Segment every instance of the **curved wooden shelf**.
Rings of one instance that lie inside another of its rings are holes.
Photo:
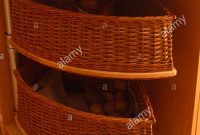
[[[27,134],[20,124],[17,118],[17,114],[15,117],[15,120],[16,126],[21,135],[27,135]]]
[[[59,70],[76,74],[87,76],[96,77],[107,78],[124,79],[148,79],[165,78],[176,76],[177,72],[175,68],[173,70],[169,71],[156,72],[146,73],[133,73],[115,72],[102,71],[94,70],[84,69],[68,66],[66,66],[61,69],[59,69],[56,63],[52,61],[44,59],[45,58],[38,57],[38,56],[31,53],[21,48],[11,40],[9,40],[9,42],[16,50],[17,51],[22,54],[31,59],[39,63],[56,69]]]
[[[17,118],[17,114],[15,117],[15,122],[14,122],[10,124],[5,126],[6,133],[9,135],[28,135],[22,127],[19,122]],[[1,132],[0,134],[1,135]]]

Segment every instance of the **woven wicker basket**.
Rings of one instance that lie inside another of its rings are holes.
[[[141,112],[149,107],[150,111],[151,111],[151,115],[147,115],[141,119],[135,118],[130,120],[139,120],[139,123],[134,125],[132,129],[127,129],[127,123],[130,122],[128,118],[121,118],[98,115],[93,114],[79,111],[60,104],[41,95],[36,92],[32,89],[33,83],[35,78],[41,76],[41,74],[35,73],[33,72],[37,70],[30,67],[28,68],[24,68],[16,72],[16,77],[18,85],[18,104],[17,117],[20,124],[29,135],[81,135],[131,135],[135,134],[140,135],[151,135],[153,134],[152,130],[152,126],[155,122],[155,120],[152,108],[146,92],[142,84],[138,82],[138,85],[133,85],[138,87],[138,91],[134,91],[138,103],[138,107]],[[72,121],[68,121],[68,115],[74,116]]]
[[[128,17],[112,16],[105,16],[89,14],[85,14],[59,9],[33,2],[30,0],[15,0],[12,7],[12,26],[13,30],[12,35],[12,40],[21,48],[32,54],[34,54],[40,57],[51,61],[57,63],[62,59],[66,58],[75,48],[81,47],[83,53],[82,56],[77,56],[69,63],[64,65],[85,69],[116,72],[135,73],[170,71],[173,69],[172,47],[172,32],[163,38],[161,32],[171,25],[175,17],[168,11],[165,8],[161,7],[163,16]],[[148,9],[145,9],[147,14],[148,16]],[[151,7],[148,8],[152,11]]]

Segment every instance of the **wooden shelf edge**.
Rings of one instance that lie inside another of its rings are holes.
[[[0,135],[2,135],[3,129],[2,122],[0,120]]]
[[[5,126],[6,133],[9,135],[27,135],[27,134],[23,128],[21,126],[17,119],[17,116],[15,116],[15,122]]]
[[[16,128],[17,127],[21,134],[22,135],[27,135],[26,131],[23,129],[19,122],[17,118],[17,114],[15,117]]]
[[[68,66],[63,67],[65,68],[59,69],[59,68],[56,63],[49,60],[47,60],[31,53],[21,48],[10,39],[9,42],[16,50],[17,51],[27,57],[43,65],[54,68],[55,69],[59,70],[76,74],[87,76],[96,77],[107,78],[124,79],[152,79],[163,78],[167,78],[171,77],[176,76],[177,72],[175,68],[172,69],[174,70],[168,71],[157,72],[145,73],[133,73],[115,72],[102,71],[94,70],[84,69]]]
[[[13,124],[10,124],[5,127],[6,131],[7,134],[10,135],[21,135],[17,128],[15,123],[11,123]]]

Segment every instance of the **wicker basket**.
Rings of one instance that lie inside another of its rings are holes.
[[[172,46],[172,32],[163,38],[161,32],[171,25],[175,17],[168,11],[162,7],[161,16],[130,17],[110,16],[105,16],[90,14],[85,14],[59,9],[33,2],[30,0],[15,0],[12,7],[12,26],[13,30],[12,35],[12,40],[21,48],[32,54],[36,55],[47,60],[57,63],[67,56],[76,48],[81,47],[83,54],[75,57],[72,61],[67,64],[63,62],[66,66],[101,71],[121,72],[130,73],[142,73],[166,71],[170,71],[173,69]],[[148,7],[145,11],[148,15]],[[152,10],[150,6],[149,10]]]
[[[82,135],[131,135],[135,134],[140,135],[152,135],[152,126],[155,122],[153,111],[146,92],[142,84],[138,83],[138,85],[134,85],[134,87],[138,87],[138,91],[135,91],[136,99],[139,107],[138,107],[141,112],[149,107],[151,115],[147,115],[141,119],[135,118],[131,118],[132,121],[139,120],[139,123],[134,126],[130,129],[127,128],[127,123],[130,123],[129,118],[121,118],[98,115],[93,114],[79,111],[60,104],[41,95],[34,91],[32,88],[35,77],[32,77],[33,74],[39,78],[42,74],[34,73],[35,69],[31,69],[31,67],[28,68],[24,68],[16,72],[16,77],[18,84],[18,102],[17,119],[26,132],[30,135]],[[70,114],[73,118],[73,121],[68,121],[68,117]]]

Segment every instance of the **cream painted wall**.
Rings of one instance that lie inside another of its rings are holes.
[[[174,57],[174,62],[175,66],[178,71],[178,75],[176,77],[169,79],[165,79],[150,81],[146,81],[146,85],[149,89],[149,93],[155,112],[157,119],[157,124],[155,127],[157,134],[155,135],[195,135],[195,127],[196,123],[195,118],[197,116],[197,112],[198,111],[194,112],[198,106],[199,100],[199,88],[195,86],[197,86],[197,77],[199,57],[200,35],[200,0],[173,0],[167,1],[165,0],[166,5],[168,5],[173,12],[179,17],[184,14],[187,22],[187,25],[178,29],[174,33],[174,51],[173,49]],[[177,89],[174,92],[171,87],[175,84]],[[193,134],[191,132],[193,128]]]

